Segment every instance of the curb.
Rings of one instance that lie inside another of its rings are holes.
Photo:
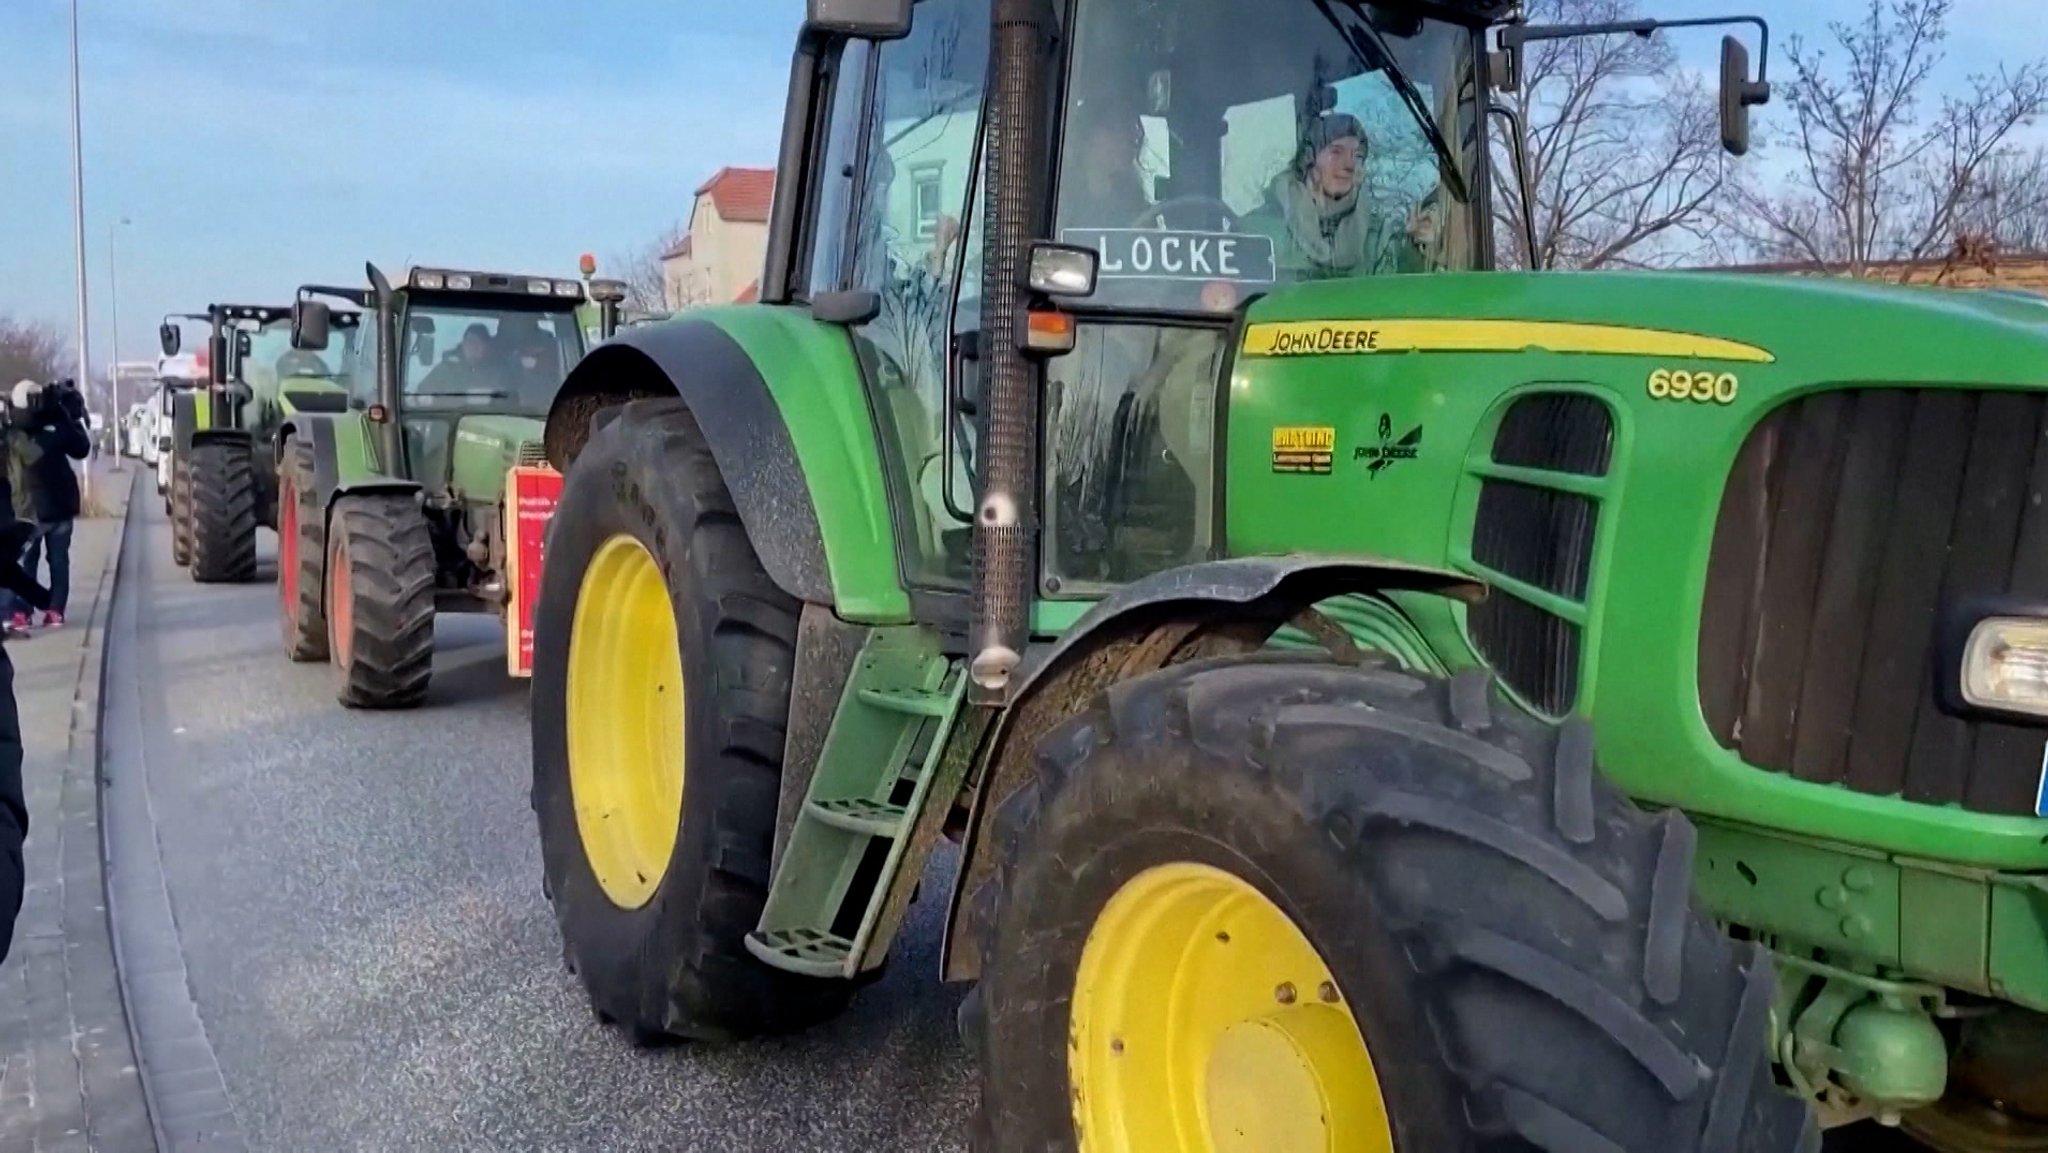
[[[82,748],[89,750],[96,801],[102,897],[125,1025],[153,1141],[159,1150],[164,1148],[164,1135],[141,1059],[142,1047],[125,970],[123,941],[117,929],[117,906],[112,877],[104,743],[102,737],[107,682],[106,641],[115,599],[120,589],[120,570],[127,551],[135,508],[133,498],[137,480],[131,475],[129,498],[123,507],[115,542],[103,563],[81,660],[67,757],[77,757]],[[87,665],[97,666],[88,680]]]
[[[99,771],[101,849],[109,924],[114,945],[114,965],[150,1125],[159,1153],[239,1153],[246,1148],[222,1075],[194,1001],[161,860],[143,741],[143,702],[138,696],[122,730],[110,737],[107,721],[112,700],[143,692],[138,675],[114,682],[111,663],[102,659],[92,745]],[[131,481],[130,514],[124,524],[99,644],[104,647],[115,630],[131,645],[141,631],[132,605],[117,606],[123,570],[141,561],[127,551],[139,476]]]

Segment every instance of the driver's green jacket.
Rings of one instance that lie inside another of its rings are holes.
[[[1276,271],[1281,283],[1424,271],[1426,264],[1422,254],[1403,226],[1403,221],[1380,211],[1361,194],[1333,213],[1312,199],[1299,177],[1284,172],[1269,188],[1265,202],[1240,220],[1245,231],[1269,237],[1274,243]]]

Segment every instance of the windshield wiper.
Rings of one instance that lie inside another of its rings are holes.
[[[1459,202],[1469,204],[1471,198],[1452,149],[1436,123],[1420,91],[1398,64],[1390,47],[1379,33],[1363,21],[1348,27],[1330,0],[1316,0],[1317,8],[1355,51],[1370,59],[1375,58],[1437,155],[1443,179]]]
[[[513,394],[507,391],[487,390],[464,390],[460,391],[417,391],[407,394],[413,397],[430,397],[493,400],[510,398]]]

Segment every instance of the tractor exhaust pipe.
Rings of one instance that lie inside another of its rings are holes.
[[[1030,245],[1046,214],[1037,187],[1042,164],[1040,130],[1045,108],[1043,82],[1053,19],[1046,0],[996,0],[991,47],[986,216],[982,309],[988,393],[981,439],[985,449],[976,519],[975,613],[970,635],[972,697],[979,704],[1003,704],[1027,639],[1037,548],[1038,412],[1043,367],[1024,354],[1025,268]]]

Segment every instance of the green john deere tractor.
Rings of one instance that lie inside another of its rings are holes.
[[[290,318],[290,346],[305,352],[329,348],[338,314],[321,296],[346,301],[368,319],[344,358],[345,403],[332,412],[302,412],[284,421],[277,449],[280,607],[285,650],[292,661],[329,660],[337,670],[339,700],[350,707],[405,709],[423,701],[431,676],[433,621],[438,612],[496,613],[507,621],[510,671],[524,676],[519,636],[532,599],[519,597],[519,553],[538,555],[538,534],[553,494],[544,487],[516,504],[506,498],[520,475],[547,471],[540,446],[544,418],[566,373],[585,353],[578,313],[588,297],[597,301],[603,335],[615,328],[621,284],[449,270],[414,268],[396,288],[375,266],[367,266],[369,287],[302,286]]]
[[[256,531],[259,526],[275,529],[278,445],[284,423],[302,413],[345,411],[347,397],[334,366],[345,358],[345,344],[326,355],[290,348],[289,306],[214,304],[204,313],[167,317],[159,330],[164,356],[177,356],[182,341],[178,320],[205,321],[209,327],[210,385],[175,397],[170,494],[175,559],[189,566],[194,580],[204,583],[248,581],[256,575]],[[352,342],[357,319],[353,313],[337,317],[335,327]]]
[[[1656,23],[1533,28],[1504,0],[812,0],[795,61],[760,305],[708,308],[618,334],[571,373],[546,423],[547,457],[564,472],[535,619],[533,799],[565,953],[600,1015],[638,1037],[729,1038],[819,1022],[880,971],[940,839],[959,843],[941,977],[976,984],[961,1012],[982,1064],[981,1140],[998,1149],[1793,1150],[1808,1123],[1899,1122],[1940,1151],[2036,1148],[2048,1131],[2048,832],[2043,767],[2048,734],[2048,339],[2026,305],[1992,298],[1763,275],[1494,272],[1493,163],[1486,132],[1531,40],[1654,33]],[[1720,77],[1723,143],[1738,155],[1768,84],[1728,37]]]

